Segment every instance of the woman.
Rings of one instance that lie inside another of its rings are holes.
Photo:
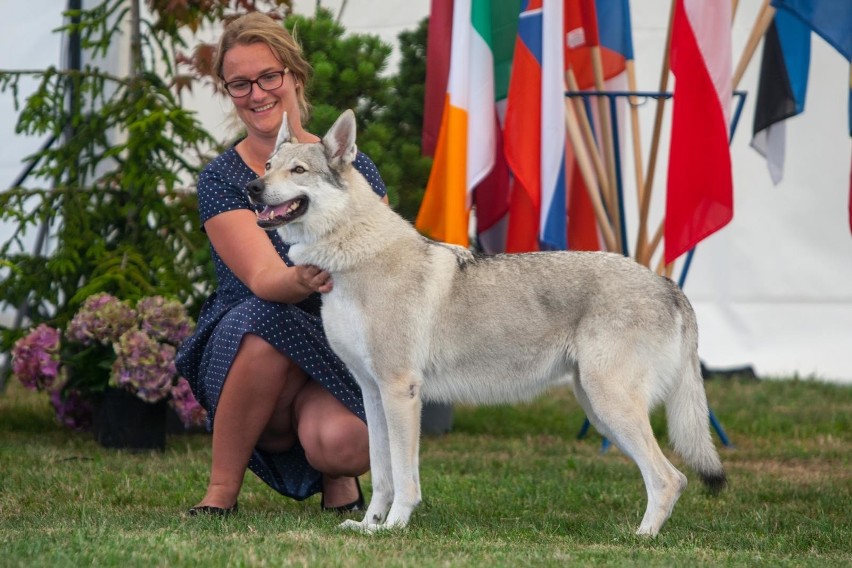
[[[208,410],[212,433],[212,468],[205,496],[188,514],[226,514],[236,511],[239,491],[247,467],[278,492],[298,500],[323,491],[322,508],[341,511],[362,509],[363,499],[356,477],[369,469],[368,438],[362,399],[358,385],[327,344],[319,317],[320,295],[333,289],[329,274],[313,266],[293,266],[286,255],[287,247],[276,233],[260,230],[244,189],[246,184],[264,173],[266,160],[272,153],[284,110],[287,114],[293,137],[303,143],[321,140],[301,127],[309,110],[304,90],[311,70],[297,43],[279,22],[259,13],[247,14],[225,26],[213,67],[245,128],[246,136],[208,165],[198,178],[199,215],[211,244],[219,285],[202,309],[196,332],[180,349],[177,362],[179,371],[187,378],[197,399]],[[360,152],[354,164],[386,202],[384,185],[371,159]]]

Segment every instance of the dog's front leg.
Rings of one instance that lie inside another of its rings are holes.
[[[359,380],[363,396],[368,428],[371,471],[372,495],[365,516],[360,522],[349,519],[343,522],[340,526],[366,532],[374,532],[382,527],[394,497],[393,481],[391,467],[391,455],[388,434],[388,426],[386,421],[380,393],[374,379],[370,378],[366,381]]]
[[[380,387],[387,425],[389,440],[394,492],[393,502],[384,526],[389,528],[406,526],[413,510],[421,501],[421,492],[419,478],[419,449],[422,405],[420,393],[421,389],[421,378],[413,372],[407,372],[380,383]]]

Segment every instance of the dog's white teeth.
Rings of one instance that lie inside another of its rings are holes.
[[[287,209],[286,213],[290,213],[298,209],[300,205],[298,201],[294,201]]]

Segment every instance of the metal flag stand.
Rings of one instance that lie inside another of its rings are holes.
[[[608,98],[611,123],[613,152],[617,199],[620,228],[622,236],[622,251],[623,256],[629,256],[624,208],[623,185],[621,170],[621,162],[618,129],[618,117],[616,103],[617,99],[625,97],[664,99],[672,98],[672,93],[668,92],[610,91],[582,91],[580,92],[565,92],[566,97],[582,97],[588,116],[592,116],[590,98],[602,96]],[[734,91],[736,102],[729,135],[730,143],[736,130],[746,97],[746,91]],[[710,408],[709,419],[722,444],[732,449],[733,445],[722,426]],[[681,273],[678,282],[679,288],[683,288],[695,251],[695,246],[686,255]],[[577,435],[577,439],[581,439],[586,436],[591,425],[587,416]],[[612,444],[605,436],[602,440],[600,453],[605,453]]]

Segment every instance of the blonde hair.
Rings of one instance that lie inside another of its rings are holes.
[[[301,46],[294,37],[284,27],[282,23],[260,12],[252,12],[237,18],[226,24],[220,38],[213,65],[213,69],[221,84],[224,80],[223,73],[223,65],[225,54],[234,46],[261,43],[267,45],[282,65],[288,69],[295,82],[298,105],[303,123],[307,121],[310,111],[310,104],[305,97],[305,87],[310,80],[312,69],[308,61],[304,58]]]

